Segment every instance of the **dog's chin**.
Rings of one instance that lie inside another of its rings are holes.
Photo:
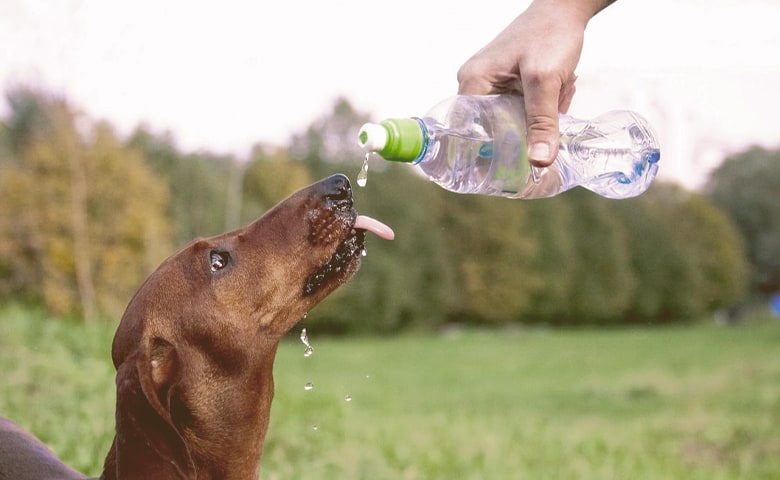
[[[327,262],[318,268],[308,276],[303,289],[303,297],[319,296],[323,297],[330,293],[351,278],[359,269],[364,249],[365,231],[352,229],[348,236],[337,247]]]

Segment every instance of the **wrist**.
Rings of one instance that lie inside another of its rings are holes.
[[[568,17],[570,21],[576,22],[584,27],[594,15],[616,0],[534,0],[527,9],[538,9],[546,11],[547,14],[559,17],[564,16]]]

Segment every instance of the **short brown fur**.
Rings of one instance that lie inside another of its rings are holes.
[[[196,240],[161,264],[136,293],[124,313],[112,344],[112,357],[116,370],[116,433],[100,477],[106,480],[148,479],[257,479],[274,390],[273,365],[279,341],[310,309],[357,271],[365,232],[353,229],[356,218],[348,179],[337,174],[296,193],[246,227],[211,238]],[[0,419],[0,479],[81,479],[85,477],[61,463],[41,442],[8,420]]]

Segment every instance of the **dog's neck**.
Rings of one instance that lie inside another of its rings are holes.
[[[185,434],[186,443],[191,446],[192,458],[197,474],[191,478],[195,479],[254,480],[258,478],[265,437],[269,423],[274,387],[271,366],[261,378],[251,381],[258,389],[245,395],[239,402],[246,406],[251,406],[240,414],[225,411],[224,420],[220,426],[225,432],[218,438],[200,438],[193,434]]]
[[[223,412],[220,423],[221,434],[219,439],[198,437],[195,430],[186,424],[178,425],[161,415],[149,401],[135,373],[118,371],[117,386],[116,435],[105,461],[102,480],[150,479],[154,478],[198,480],[256,480],[258,476],[264,441],[269,422],[273,393],[273,357],[254,374],[253,387],[241,391],[242,398],[234,399],[241,405],[252,405],[251,411],[244,411],[242,415],[234,415],[229,411]]]

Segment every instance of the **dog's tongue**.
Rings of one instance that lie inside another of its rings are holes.
[[[390,227],[379,221],[370,217],[362,215],[358,215],[354,224],[354,228],[368,231],[386,240],[394,240],[394,232]]]

